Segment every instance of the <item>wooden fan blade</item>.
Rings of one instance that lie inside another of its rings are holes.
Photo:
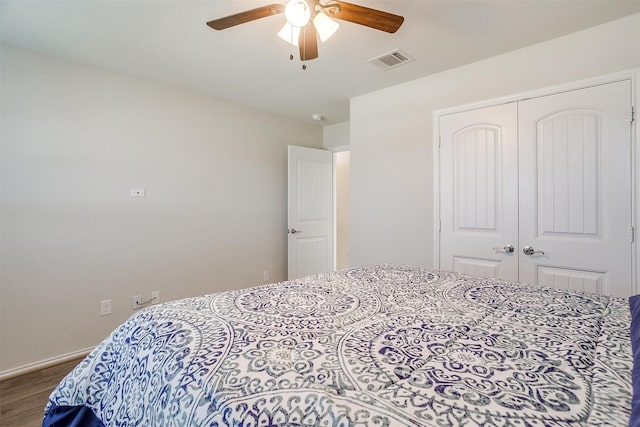
[[[372,28],[390,33],[395,33],[400,27],[404,21],[404,17],[374,9],[356,5],[341,1],[335,0],[328,3],[324,8],[327,13],[330,17],[355,23]]]
[[[299,43],[300,61],[312,60],[318,57],[317,32],[311,20],[307,25],[300,30]]]
[[[284,6],[280,4],[272,4],[268,5],[218,19],[207,22],[207,25],[212,28],[217,30],[221,30],[258,19],[282,13],[284,12]]]

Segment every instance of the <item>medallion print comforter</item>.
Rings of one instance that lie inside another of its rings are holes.
[[[408,267],[386,265],[352,269],[275,284],[164,303],[140,311],[118,328],[64,379],[50,397],[45,414],[45,425],[69,425],[55,420],[70,419],[69,410],[94,417],[96,425],[119,426],[565,426],[628,425],[631,408],[631,371],[633,366],[629,333],[630,315],[627,299],[568,291]]]

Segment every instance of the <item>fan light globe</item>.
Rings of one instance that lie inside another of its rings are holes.
[[[295,27],[304,27],[309,21],[311,17],[311,11],[308,4],[305,0],[290,0],[285,7],[285,16],[288,23]]]
[[[324,42],[330,38],[337,30],[339,26],[339,24],[330,18],[323,12],[318,12],[313,20],[313,24],[317,31],[321,41]]]
[[[278,37],[291,44],[292,45],[297,47],[299,44],[299,36],[301,28],[293,26],[288,22],[286,22],[282,29],[277,33]]]

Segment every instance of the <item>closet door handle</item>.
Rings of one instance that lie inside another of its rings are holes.
[[[527,255],[532,255],[539,254],[543,255],[546,253],[543,251],[536,251],[533,247],[529,246],[527,246],[523,248],[523,253]]]
[[[497,251],[501,251],[507,253],[505,254],[510,254],[514,252],[515,249],[514,248],[511,244],[509,244],[502,247],[494,247],[493,250]]]
[[[297,230],[294,228],[292,228],[288,231],[292,234],[300,233],[301,231],[302,230]]]

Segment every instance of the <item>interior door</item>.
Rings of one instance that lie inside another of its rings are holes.
[[[585,290],[597,293],[624,296],[632,295],[631,186],[631,130],[629,119],[631,89],[629,80],[519,102],[519,117],[520,249],[518,253],[520,264],[520,281],[556,287]]]
[[[440,117],[441,226],[440,269],[518,281],[518,229],[517,108],[515,103],[501,105]]]
[[[288,276],[289,280],[309,275],[333,271],[333,155],[330,151],[294,146],[288,146]]]

